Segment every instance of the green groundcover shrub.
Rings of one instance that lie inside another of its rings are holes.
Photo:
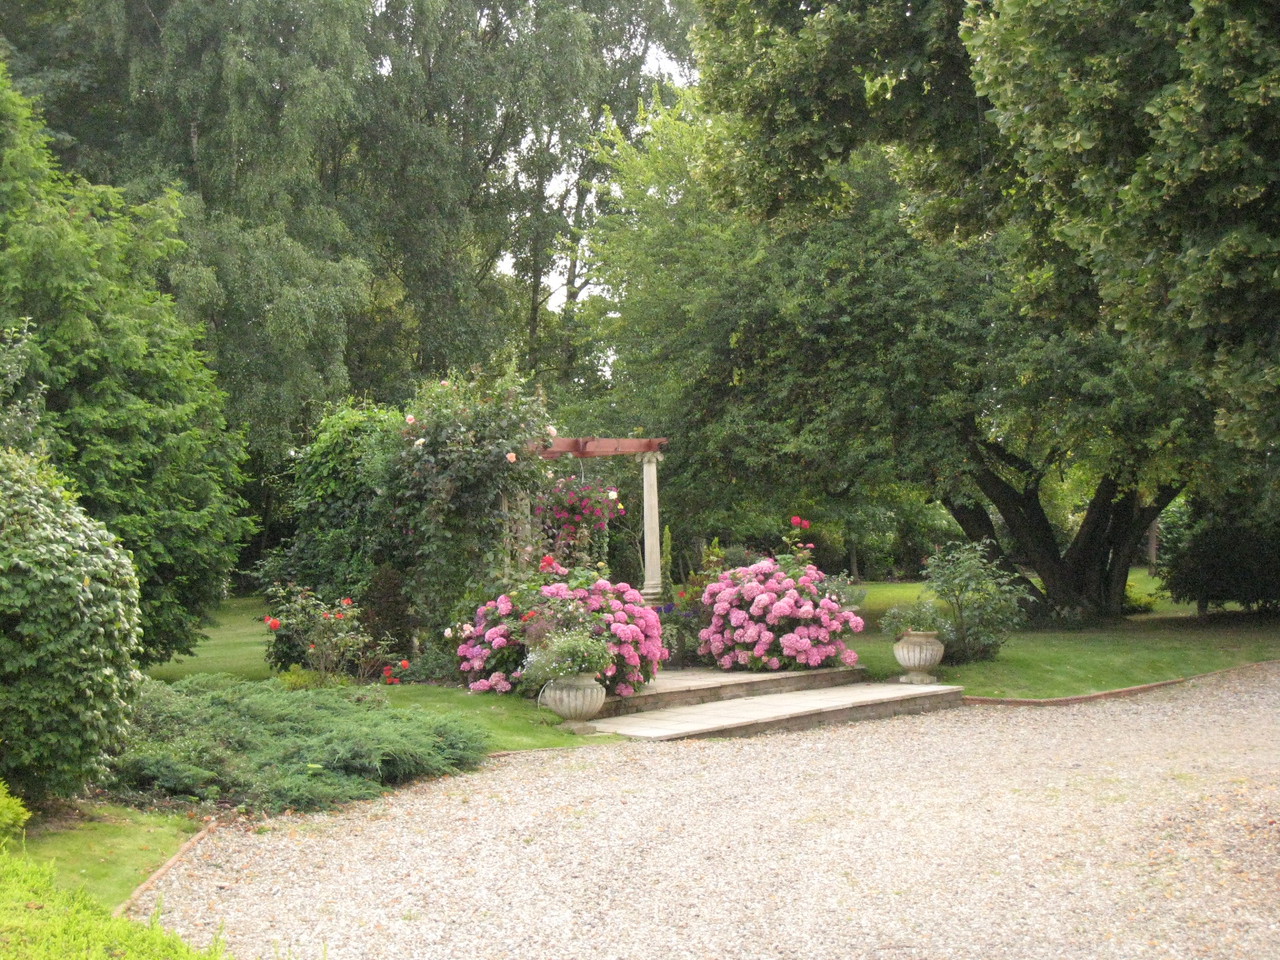
[[[28,960],[107,960],[188,960],[224,958],[222,947],[216,944],[208,950],[196,950],[161,928],[114,917],[82,891],[67,891],[54,888],[52,866],[38,863],[0,850],[0,957]]]
[[[385,789],[421,778],[445,775],[476,766],[484,756],[486,744],[484,731],[460,718],[414,709],[392,709],[378,687],[358,686],[290,690],[277,679],[250,683],[225,675],[195,675],[172,685],[145,680],[137,702],[128,748],[113,760],[106,788],[129,799],[142,795],[216,802],[266,812],[319,810],[380,795]]]

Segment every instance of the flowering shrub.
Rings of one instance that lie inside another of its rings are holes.
[[[514,506],[535,496],[547,482],[543,462],[530,450],[550,434],[542,401],[515,373],[495,378],[489,370],[483,378],[452,378],[422,383],[403,410],[353,403],[330,410],[316,429],[313,441],[296,457],[290,503],[298,524],[295,536],[265,563],[260,575],[265,585],[276,581],[303,584],[327,598],[347,593],[372,609],[365,629],[380,640],[392,632],[403,657],[414,629],[435,637],[457,617],[469,592],[489,580],[489,570],[500,569],[512,547]]]
[[[699,654],[711,656],[722,669],[744,668],[758,671],[857,664],[857,653],[847,648],[839,633],[862,631],[864,623],[853,610],[844,609],[838,597],[820,589],[826,575],[809,561],[811,545],[798,543],[798,532],[809,527],[799,516],[790,518],[794,533],[785,538],[793,553],[728,570],[704,589],[702,601],[712,612],[710,625],[699,632]]]
[[[613,660],[600,677],[608,692],[624,697],[632,695],[637,687],[649,681],[670,654],[662,643],[661,623],[656,612],[645,605],[642,595],[625,583],[615,584],[581,570],[566,581],[549,577],[563,577],[570,573],[550,555],[544,557],[539,577],[477,608],[474,622],[458,627],[460,671],[474,678],[469,685],[473,691],[507,693],[520,681],[529,649],[538,647],[553,630],[584,628],[605,639]]]
[[[606,544],[600,534],[607,530],[609,521],[626,513],[616,487],[599,485],[570,476],[556,480],[551,490],[539,497],[533,506],[534,515],[541,522],[546,543],[557,559],[571,565],[589,565],[594,559],[592,546]]]
[[[352,674],[362,679],[372,679],[388,658],[385,644],[374,641],[362,627],[362,611],[352,598],[346,597],[332,603],[324,601],[309,589],[276,584],[267,590],[277,612],[263,617],[263,622],[272,633],[267,652],[268,663],[280,671],[296,664],[314,671],[324,677]]]

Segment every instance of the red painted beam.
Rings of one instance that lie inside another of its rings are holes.
[[[581,458],[639,454],[658,451],[668,443],[667,438],[585,438],[555,437],[551,441],[548,447],[538,449],[539,456],[546,459],[556,459],[565,455]]]

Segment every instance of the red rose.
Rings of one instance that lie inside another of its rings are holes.
[[[410,662],[407,660],[402,660],[400,664],[401,668],[406,670],[410,668]]]
[[[383,669],[383,675],[389,677],[392,673],[394,668],[390,665],[386,665]]]
[[[790,521],[792,526],[797,527],[802,526],[804,522],[799,515],[792,516]]]
[[[345,615],[341,612],[339,612],[334,615],[338,619],[343,619]]]
[[[266,624],[270,630],[275,631],[279,630],[281,626],[281,621],[273,617],[269,617],[266,621]]]
[[[391,677],[386,681],[390,684],[400,684],[401,682],[399,678]]]
[[[340,601],[343,606],[349,606],[353,605],[353,600],[350,597],[344,598]]]

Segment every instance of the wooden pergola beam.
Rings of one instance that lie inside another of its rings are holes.
[[[669,441],[665,438],[604,438],[588,437],[584,438],[564,437],[556,437],[551,440],[549,445],[538,450],[539,456],[545,459],[557,459],[564,456],[571,456],[581,458],[626,455],[636,455],[659,452]]]

